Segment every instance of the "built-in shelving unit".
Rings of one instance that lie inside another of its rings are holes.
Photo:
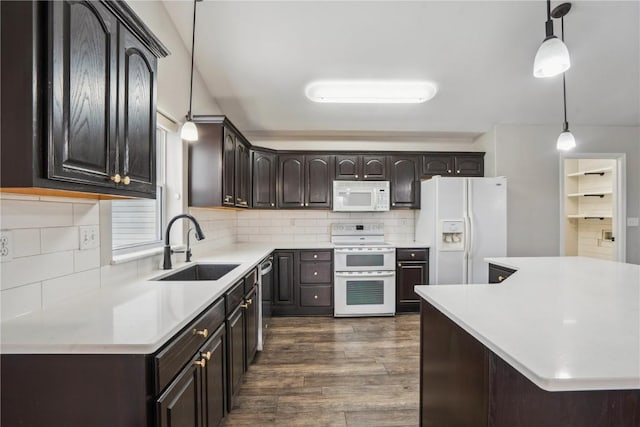
[[[613,242],[612,225],[615,202],[614,184],[615,180],[615,161],[608,159],[565,159],[565,191],[564,196],[565,216],[565,255],[576,255],[605,259],[613,259]]]

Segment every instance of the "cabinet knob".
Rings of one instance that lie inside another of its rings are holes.
[[[504,280],[506,278],[502,276],[498,276],[498,281],[500,282]]]
[[[358,174],[355,174],[355,175],[356,180],[359,176]]]
[[[318,300],[316,299],[318,299],[318,295],[314,295],[314,299]]]
[[[449,169],[448,168],[447,173],[451,173],[452,171],[453,170]]]
[[[253,301],[251,300],[253,299],[247,299],[246,302],[248,305],[251,305]]]
[[[318,272],[315,272],[313,273],[315,277],[316,276],[318,275]]]
[[[365,174],[364,177],[365,179],[369,176]]]
[[[415,253],[411,253],[411,257],[415,257]]]
[[[271,203],[271,206],[274,207],[275,205],[275,203]]]
[[[304,203],[299,204],[302,206],[304,206]]]
[[[403,265],[400,263],[397,264],[399,268],[400,267]]]
[[[121,176],[118,174],[116,174],[110,177],[111,182],[112,181],[117,184],[121,182]]]
[[[226,203],[231,202],[232,198],[232,196],[227,195],[226,197],[225,195],[224,202]]]
[[[200,335],[204,337],[205,338],[207,338],[209,334],[208,329],[204,328],[206,329],[204,329],[200,331],[196,329],[193,329],[193,335]]]
[[[394,201],[392,204],[392,206],[395,206],[396,205]]]
[[[250,306],[247,304],[240,304],[239,306],[244,309],[246,309]]]
[[[210,351],[205,352],[207,353],[201,353],[202,358],[207,360],[211,360],[211,358],[212,356]]]
[[[462,172],[459,170],[457,170],[456,173],[459,174]]]
[[[318,258],[318,256],[319,255],[315,254],[314,253],[313,258]]]
[[[309,206],[309,203],[305,203],[305,206]]]
[[[202,360],[197,360],[193,362],[193,364],[199,366],[203,368],[206,366],[206,359],[204,358],[200,359]]]
[[[125,176],[122,181],[124,185],[129,185],[131,181],[130,177],[129,176]]]

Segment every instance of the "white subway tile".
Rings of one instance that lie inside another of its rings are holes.
[[[42,253],[60,252],[62,251],[78,249],[79,247],[79,232],[77,227],[56,227],[54,228],[45,228],[41,229],[41,247]]]
[[[0,288],[4,290],[22,285],[41,281],[70,274],[73,272],[73,251],[67,251],[47,254],[16,258],[9,262],[4,263],[0,266],[1,270],[0,275],[1,279],[0,284]]]
[[[99,225],[100,221],[99,208],[98,202],[93,204],[74,204],[73,209],[74,225]]]
[[[91,249],[83,250],[78,250],[74,251],[74,271],[79,272],[100,267],[100,247]]]
[[[34,283],[6,290],[0,291],[0,300],[1,320],[6,320],[40,309],[42,305],[42,300],[41,283]]]
[[[163,259],[163,255],[156,255],[149,257],[137,260],[137,273],[138,277],[147,275],[152,272],[160,270]]]
[[[95,269],[73,274],[42,282],[42,304],[44,308],[54,303],[73,296],[96,290],[100,288],[100,268]]]
[[[37,228],[48,227],[69,226],[73,225],[73,221],[72,204],[66,203],[14,200],[0,200],[0,209],[2,213],[2,228],[6,229],[25,228]]]
[[[14,257],[22,257],[40,254],[41,250],[40,229],[15,229],[13,232],[13,241]]]

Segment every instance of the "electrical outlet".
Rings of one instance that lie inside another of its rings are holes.
[[[99,228],[96,224],[92,226],[80,226],[80,250],[90,249],[95,248],[99,246]]]
[[[640,222],[639,218],[635,217],[628,217],[627,220],[627,226],[630,227],[635,227],[639,226]]]
[[[1,262],[11,261],[13,258],[12,232],[7,230],[2,230],[0,233],[0,258]]]

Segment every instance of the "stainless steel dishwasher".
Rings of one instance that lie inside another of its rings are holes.
[[[258,343],[257,350],[262,351],[264,347],[264,343],[266,338],[271,317],[272,309],[273,287],[273,256],[269,256],[260,262],[260,266],[259,285],[261,302],[260,309],[258,335]]]

